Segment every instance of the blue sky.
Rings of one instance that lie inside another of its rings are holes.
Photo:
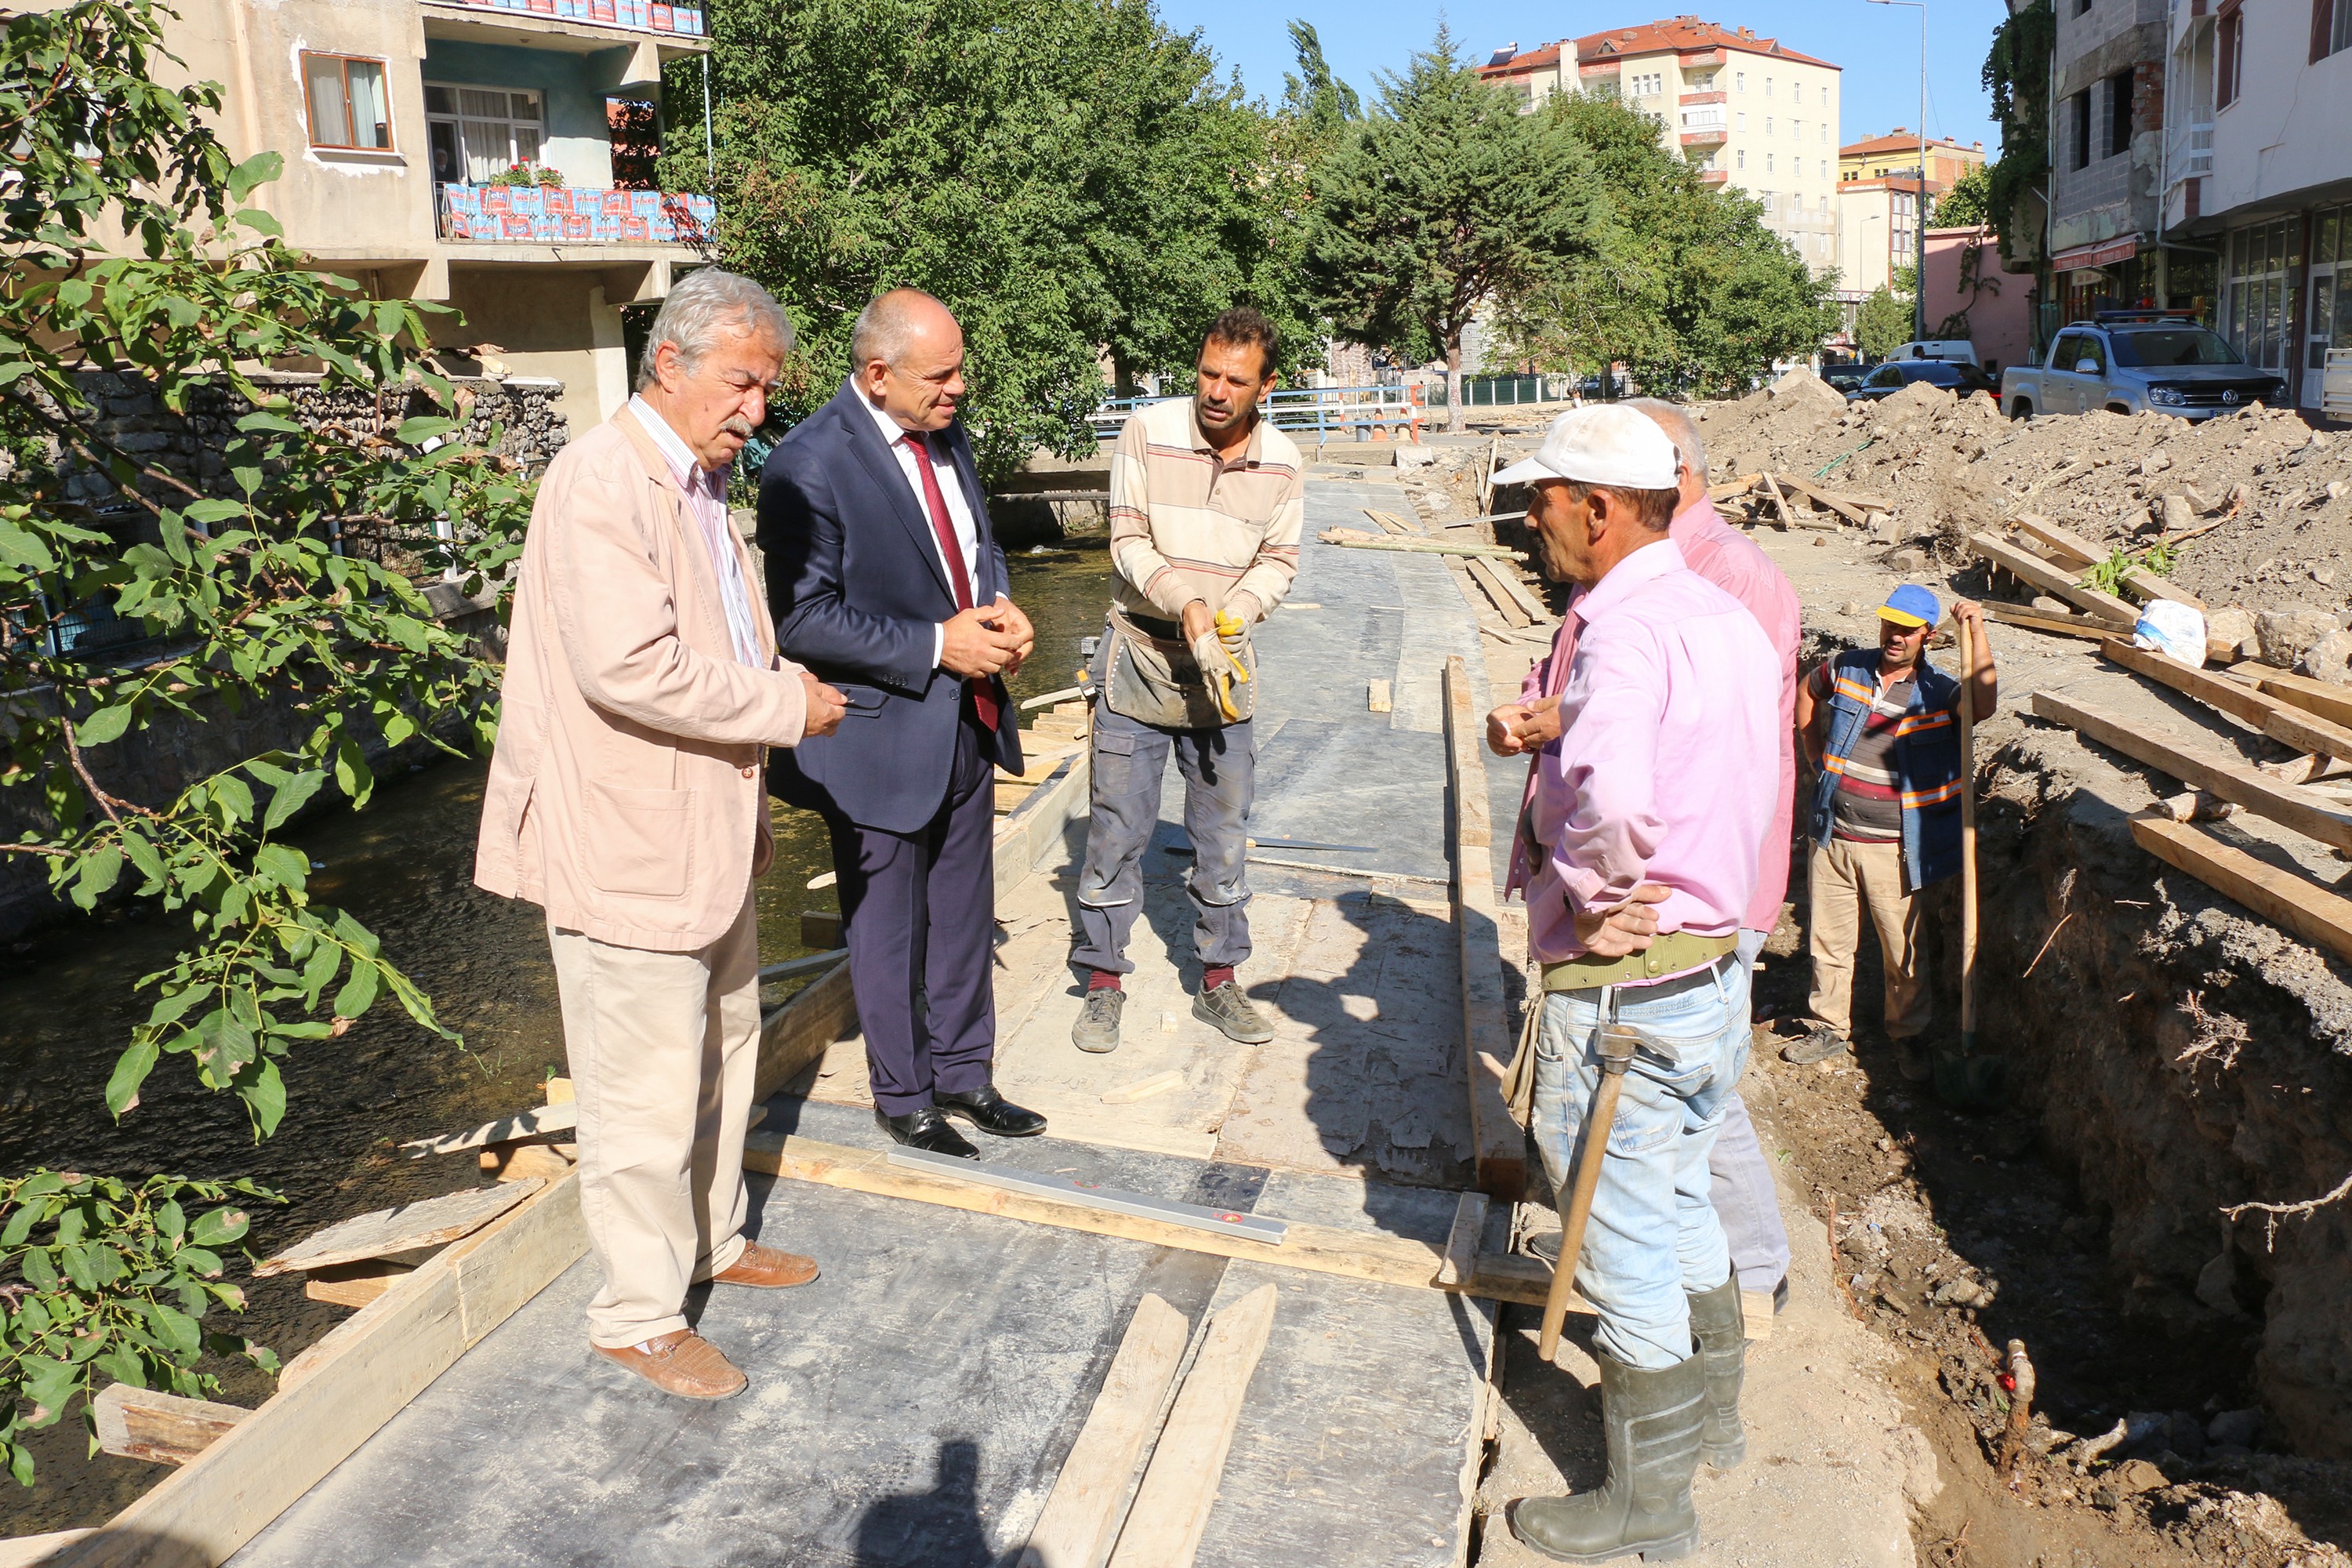
[[[1249,91],[1273,101],[1296,62],[1285,26],[1294,16],[1315,24],[1335,71],[1370,100],[1377,71],[1400,69],[1411,51],[1428,44],[1443,13],[1466,55],[1479,59],[1507,42],[1528,48],[1560,38],[1672,16],[1693,0],[1666,0],[1647,10],[1637,1],[1607,6],[1544,5],[1505,0],[1445,7],[1392,0],[1158,0],[1164,21],[1178,30],[1199,29],[1225,70],[1238,68]],[[1918,115],[1919,11],[1853,0],[1748,0],[1743,5],[1696,8],[1697,15],[1733,29],[1742,26],[1843,68],[1842,142],[1902,126],[1916,130]],[[1979,78],[1991,34],[2004,13],[2003,0],[1928,0],[1928,130],[1934,135],[1984,142],[1989,154],[1998,155],[1998,137]]]

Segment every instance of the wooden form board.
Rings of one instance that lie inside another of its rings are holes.
[[[1508,1025],[1494,887],[1493,830],[1483,758],[1483,714],[1474,700],[1469,670],[1461,656],[1452,656],[1444,665],[1445,727],[1453,816],[1450,825],[1454,872],[1454,910],[1474,1156],[1479,1188],[1498,1201],[1517,1202],[1526,1190],[1527,1174],[1525,1130],[1511,1115],[1504,1087],[1517,1043]]]
[[[764,1015],[753,1087],[754,1102],[766,1100],[821,1057],[828,1047],[855,1026],[856,1016],[849,966],[845,959],[774,1010]]]
[[[1090,752],[1083,749],[1066,759],[1044,783],[1039,784],[996,826],[993,851],[995,881],[994,895],[999,906],[1030,873],[1049,847],[1060,838],[1069,819],[1089,809]]]
[[[100,1391],[90,1404],[100,1450],[118,1456],[173,1465],[184,1465],[254,1414],[246,1408],[113,1384]]]
[[[746,1137],[746,1167],[790,1179],[1217,1256],[1393,1285],[1436,1289],[1492,1300],[1540,1305],[1549,1288],[1550,1270],[1538,1259],[1514,1255],[1479,1254],[1468,1277],[1450,1286],[1439,1284],[1445,1247],[1424,1240],[1290,1222],[1280,1247],[1162,1221],[965,1182],[890,1163],[883,1152],[760,1131]]]
[[[1267,1283],[1215,1313],[1161,1431],[1109,1563],[1111,1568],[1192,1568],[1217,1490],[1249,1384],[1272,1331],[1278,1288]]]
[[[2017,626],[2046,633],[2099,640],[2129,635],[2135,623],[2122,623],[2097,616],[2047,614],[1989,600],[1980,605],[1987,617],[2000,624]]]
[[[401,1145],[411,1159],[459,1152],[571,1131],[577,1126],[578,1110],[574,1102],[541,1106],[514,1116],[499,1119],[464,1133],[407,1142]]]
[[[2352,849],[2352,817],[2323,810],[2293,786],[2279,784],[2246,764],[2188,752],[2148,733],[2132,722],[2057,694],[2040,690],[2032,696],[2035,715],[2070,726],[2089,740],[2106,745],[2193,787],[2206,791],[2336,848]]]
[[[1097,1568],[1114,1541],[1135,1472],[1156,1431],[1191,1337],[1189,1321],[1157,1294],[1145,1294],[1133,1313],[1104,1383],[1031,1532],[1016,1568]]]
[[[2137,624],[2138,611],[2125,599],[2078,584],[2074,577],[2042,557],[2003,542],[1988,531],[1970,535],[1969,545],[1982,558],[2030,584],[2074,604],[2091,614],[2128,626]]]
[[[2256,726],[2269,736],[2308,754],[2352,759],[2352,729],[2330,722],[2228,675],[2194,668],[2167,656],[2116,638],[2104,643],[2102,652],[2109,660]]]
[[[90,1533],[40,1560],[47,1568],[203,1568],[224,1563],[353,1451],[461,1355],[587,1251],[575,1175],[545,1187],[482,1229],[452,1244],[286,1365],[275,1394],[187,1463]]]
[[[305,1272],[445,1244],[474,1232],[526,1198],[542,1184],[533,1181],[461,1189],[435,1198],[360,1215],[334,1224],[256,1266],[256,1279],[290,1272]]]
[[[1893,509],[1893,501],[1874,495],[1856,495],[1830,489],[1801,478],[1783,474],[1775,476],[1780,483],[1826,509],[1835,511],[1855,524],[1866,524],[1871,510],[1887,511]]]
[[[2083,572],[2108,558],[2103,548],[2032,512],[2020,512],[2011,520],[2018,528],[2042,544],[2063,565]],[[2169,599],[2203,610],[2202,601],[2146,568],[2135,565],[2126,570],[2122,584],[2145,600]]]
[[[2352,727],[2352,689],[2290,673],[2252,660],[2231,665],[2228,673],[2252,681],[2263,691],[2336,724]]]
[[[1472,555],[1464,563],[1498,613],[1515,628],[1528,626],[1533,624],[1533,619],[1506,587],[1504,575],[1491,561]]]
[[[2340,957],[2352,961],[2352,900],[2264,862],[2193,826],[2154,816],[2135,816],[2129,825],[2140,847],[2295,935]]]

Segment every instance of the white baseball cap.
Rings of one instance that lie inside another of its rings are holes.
[[[1596,405],[1563,413],[1554,420],[1537,452],[1494,475],[1496,484],[1522,484],[1554,479],[1637,489],[1673,489],[1678,486],[1678,453],[1658,423],[1641,412],[1619,405]]]

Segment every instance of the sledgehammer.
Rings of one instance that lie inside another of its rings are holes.
[[[1599,1032],[1601,1077],[1586,1121],[1563,1217],[1561,1247],[1544,1306],[1539,1336],[1539,1355],[1546,1363],[1553,1363],[1574,1280],[1603,1158],[1612,1131],[1625,1074],[1633,1059],[1637,1037],[1636,1031],[1604,1021]]]

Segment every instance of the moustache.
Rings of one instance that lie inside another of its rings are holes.
[[[741,416],[733,416],[725,420],[720,428],[723,433],[734,436],[740,439],[748,442],[753,433],[753,426]]]

